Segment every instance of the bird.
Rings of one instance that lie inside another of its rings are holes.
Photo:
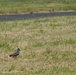
[[[9,55],[9,57],[16,57],[20,54],[20,50],[19,47],[15,53]]]

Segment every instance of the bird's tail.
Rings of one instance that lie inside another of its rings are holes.
[[[9,55],[10,58],[12,55]]]

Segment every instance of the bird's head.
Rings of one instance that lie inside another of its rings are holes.
[[[20,51],[19,47],[17,50],[18,51]]]

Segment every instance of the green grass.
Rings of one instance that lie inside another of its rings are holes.
[[[0,14],[14,14],[27,13],[31,13],[44,12],[58,11],[62,11],[66,10],[64,11],[71,10],[76,10],[76,7],[75,9],[76,5],[76,0],[66,0],[68,1],[62,0],[30,0],[32,1],[28,0],[16,0],[18,1],[14,0],[0,0]]]
[[[76,75],[76,41],[76,16],[63,16],[61,17],[55,17],[41,18],[25,20],[6,21],[0,21],[0,74],[3,75]],[[19,47],[21,49],[20,56],[19,56],[16,58],[11,58],[10,59],[9,54],[16,51],[17,47]]]
[[[66,0],[68,1],[64,0],[0,0],[0,2],[21,2],[34,3],[43,3],[47,2],[45,3],[54,2],[54,3],[56,2],[63,3],[61,2],[67,3],[71,3],[69,2],[73,3],[76,2],[76,0]]]

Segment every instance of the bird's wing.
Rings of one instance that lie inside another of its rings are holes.
[[[15,56],[19,54],[19,53],[20,52],[16,52],[11,55]]]

